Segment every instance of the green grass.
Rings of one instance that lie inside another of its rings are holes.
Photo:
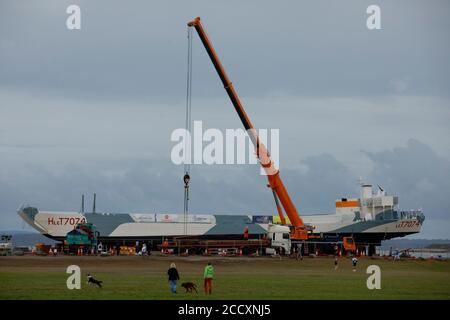
[[[185,299],[450,299],[450,261],[422,261],[414,260],[393,262],[385,260],[360,259],[357,271],[353,273],[349,259],[341,259],[339,269],[335,272],[332,258],[306,258],[302,261],[291,260],[247,259],[212,260],[216,270],[212,296],[206,296],[202,291],[202,270],[206,260],[202,261],[179,258],[152,258],[144,261],[138,257],[110,258],[87,257],[79,261],[75,258],[60,258],[66,260],[54,260],[50,257],[41,258],[33,265],[17,265],[21,257],[0,258],[0,299]],[[166,276],[167,265],[173,260],[176,262],[182,278],[179,284],[183,281],[194,281],[199,288],[199,294],[185,294],[184,289],[179,287],[178,294],[174,295],[169,292]],[[81,290],[67,290],[66,280],[69,275],[65,273],[65,267],[70,264],[79,264],[83,273]],[[367,290],[366,281],[369,275],[365,273],[366,267],[372,263],[380,266],[382,274],[382,290]],[[85,276],[88,269],[95,277],[104,281],[104,289],[86,285]]]

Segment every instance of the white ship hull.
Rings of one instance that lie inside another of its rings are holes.
[[[18,214],[29,224],[41,233],[54,239],[62,240],[79,223],[93,223],[99,233],[99,237],[104,240],[137,239],[141,240],[150,239],[159,239],[167,237],[186,236],[211,238],[218,237],[236,237],[241,235],[246,225],[249,227],[249,233],[255,237],[265,234],[270,223],[280,223],[280,217],[267,215],[201,215],[189,214],[186,218],[182,215],[159,213],[132,213],[128,214],[96,213],[62,212],[41,211],[36,208],[27,206],[18,209]],[[362,199],[341,199],[336,201],[336,213],[320,215],[302,215],[303,222],[310,228],[314,239],[340,238],[350,235],[360,242],[373,243],[379,243],[383,240],[420,232],[424,217],[421,211],[400,212],[395,209],[398,201],[396,197],[379,194],[372,194],[371,186],[363,186]]]

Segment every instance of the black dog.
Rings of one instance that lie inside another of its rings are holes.
[[[180,285],[186,289],[186,293],[188,292],[192,293],[192,289],[193,291],[194,289],[197,294],[198,292],[196,288],[196,285],[194,283],[190,282],[185,282]]]
[[[99,287],[102,288],[102,285],[100,285],[104,282],[102,281],[97,280],[94,278],[89,274],[87,276],[88,281],[87,281],[89,285],[91,284],[95,284]]]

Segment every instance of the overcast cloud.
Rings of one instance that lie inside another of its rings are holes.
[[[280,128],[281,174],[301,214],[332,212],[335,198],[358,196],[358,176],[399,196],[402,209],[422,208],[427,216],[423,237],[450,237],[450,94],[450,45],[448,36],[450,5],[447,1],[326,1],[189,1],[151,2],[145,1],[7,1],[0,2],[0,229],[18,228],[22,224],[14,210],[24,201],[47,210],[79,210],[81,194],[98,193],[98,209],[113,212],[182,212],[182,168],[170,162],[171,131],[184,125],[184,110],[186,67],[186,22],[196,16],[200,16],[254,124],[259,128]],[[273,199],[257,166],[216,166],[192,167],[191,213],[275,213]],[[194,38],[193,119],[203,121],[205,128],[241,128],[239,120],[199,40]],[[68,4],[79,4],[82,12],[82,30],[70,32],[65,25]],[[366,27],[366,6],[376,3],[381,6],[382,30],[369,31]]]

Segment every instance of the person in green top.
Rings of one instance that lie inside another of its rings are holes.
[[[205,294],[211,294],[212,292],[212,282],[214,275],[214,269],[210,262],[208,262],[208,263],[204,270],[204,288]]]

